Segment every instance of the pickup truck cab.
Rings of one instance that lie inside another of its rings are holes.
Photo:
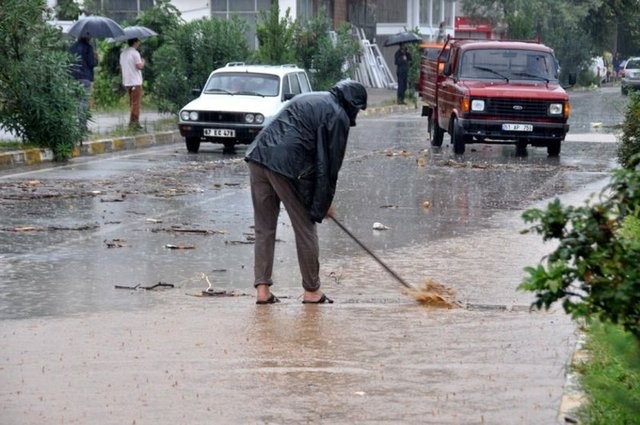
[[[421,59],[421,71],[419,89],[423,104],[422,115],[428,117],[431,146],[442,146],[444,133],[449,133],[455,154],[463,154],[468,143],[515,143],[517,155],[526,155],[527,145],[545,147],[549,156],[559,156],[561,144],[569,130],[568,120],[570,111],[568,95],[560,85],[558,78],[558,64],[551,48],[536,42],[492,40],[462,40],[449,38],[434,61],[424,54]]]

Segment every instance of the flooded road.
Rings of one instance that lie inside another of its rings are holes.
[[[302,306],[293,235],[285,212],[280,219],[273,290],[284,302],[278,306],[256,308],[252,288],[252,212],[243,151],[224,156],[218,146],[204,145],[199,155],[189,155],[181,145],[80,160],[64,166],[4,172],[0,177],[0,336],[4,342],[0,354],[0,417],[14,423],[317,423],[550,424],[555,420],[564,382],[564,371],[575,342],[575,325],[560,311],[529,313],[530,295],[516,291],[525,266],[535,265],[551,248],[532,236],[518,234],[526,227],[519,216],[526,207],[543,206],[555,196],[577,204],[602,186],[615,162],[615,145],[594,130],[586,110],[572,125],[585,129],[580,141],[565,141],[560,158],[547,158],[545,148],[530,148],[527,157],[516,157],[513,145],[471,145],[463,157],[454,156],[446,136],[443,148],[429,148],[424,118],[407,113],[361,118],[351,135],[335,201],[337,218],[402,277],[416,287],[429,277],[456,291],[456,298],[470,308],[436,310],[417,305],[387,273],[329,220],[319,226],[323,289],[337,301],[333,306]],[[204,276],[217,288],[239,295],[234,297],[192,297],[209,286]],[[151,286],[159,282],[172,283],[173,288],[127,290],[115,286]],[[594,103],[596,95],[581,94],[580,106]],[[603,98],[618,102],[614,93],[605,91]],[[389,230],[373,230],[375,221],[384,224]]]

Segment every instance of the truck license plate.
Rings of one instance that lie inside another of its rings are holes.
[[[512,131],[529,132],[533,131],[533,125],[529,124],[502,124],[502,130],[505,131]]]
[[[233,129],[211,129],[205,128],[203,132],[204,136],[217,137],[231,138],[235,137],[235,130]]]

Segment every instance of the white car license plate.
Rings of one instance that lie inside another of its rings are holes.
[[[529,124],[502,124],[502,130],[505,131],[514,131],[529,132],[533,131],[533,125]]]
[[[204,136],[216,137],[220,137],[231,138],[235,137],[235,130],[233,129],[211,129],[205,128],[203,132]]]

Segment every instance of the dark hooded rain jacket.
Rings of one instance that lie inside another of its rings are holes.
[[[339,171],[343,161],[350,126],[355,126],[355,121],[358,111],[366,109],[367,95],[366,90],[361,84],[354,81],[342,81],[327,92],[314,92],[298,95],[261,131],[247,151],[245,160],[259,164],[287,178],[291,183],[299,199],[308,208],[311,220],[319,223],[323,220],[333,200]]]

